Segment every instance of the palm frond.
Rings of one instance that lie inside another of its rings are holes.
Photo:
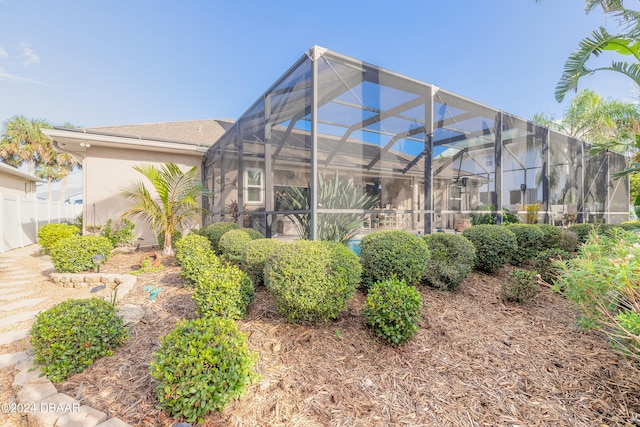
[[[571,90],[576,90],[580,78],[591,74],[595,71],[586,66],[587,61],[592,57],[598,57],[611,43],[611,46],[615,45],[621,48],[630,41],[625,35],[610,35],[603,26],[592,33],[591,38],[587,37],[580,42],[578,49],[571,54],[565,63],[563,73],[555,88],[555,97],[558,102],[562,101],[567,93]]]

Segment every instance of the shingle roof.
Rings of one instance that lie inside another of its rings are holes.
[[[195,120],[175,122],[169,122],[138,124],[116,126],[96,127],[86,128],[87,131],[108,134],[140,138],[182,142],[197,145],[212,145],[226,130],[232,126],[233,121],[228,119],[207,119],[205,120]]]

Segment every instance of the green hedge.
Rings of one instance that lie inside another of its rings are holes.
[[[238,229],[239,227],[236,223],[228,222],[219,222],[207,226],[199,230],[198,233],[208,238],[211,244],[212,249],[216,255],[221,255],[222,253],[219,248],[219,242],[221,237],[227,232],[231,230]]]
[[[476,259],[474,265],[475,269],[491,273],[496,271],[503,267],[511,258],[512,254],[518,250],[517,240],[515,234],[505,226],[491,225],[475,225],[466,229],[462,234],[472,242],[476,249]]]
[[[522,266],[530,262],[542,248],[543,240],[545,235],[539,226],[534,224],[511,224],[506,226],[506,228],[515,234],[518,248],[511,254],[510,263],[516,266]]]
[[[277,306],[289,322],[296,323],[303,321],[326,321],[337,318],[346,306],[348,301],[356,290],[360,282],[361,268],[356,255],[343,245],[321,241],[310,241],[300,240],[277,247],[266,262],[264,273],[265,285],[273,297]]]
[[[180,274],[185,281],[185,286],[190,286],[194,285],[197,279],[207,270],[222,266],[220,261],[211,248],[210,242],[206,237],[195,234],[190,234],[177,241],[175,249],[177,258],[181,265],[181,270]]]
[[[42,366],[43,371],[49,379],[55,382],[63,381],[70,374],[83,372],[96,358],[112,355],[112,349],[122,344],[127,338],[127,332],[123,325],[122,318],[117,315],[115,308],[111,303],[96,298],[81,300],[68,300],[58,304],[38,315],[30,331],[30,343],[34,351],[34,361]]]
[[[270,238],[266,239],[258,239],[250,241],[245,245],[242,257],[241,268],[251,279],[256,286],[263,285],[264,283],[264,269],[267,260],[274,250],[284,244],[282,241]]]
[[[444,290],[457,288],[461,283],[472,271],[475,260],[475,248],[471,242],[462,235],[458,234],[443,233],[425,234],[424,239],[429,249],[430,255],[430,260],[424,275],[424,281],[429,285]]]
[[[52,261],[56,269],[62,273],[73,273],[87,271],[96,268],[95,263],[92,258],[96,255],[101,254],[104,258],[103,264],[110,258],[113,247],[110,241],[106,238],[102,236],[72,236],[59,241],[52,247],[50,252]]]
[[[71,237],[75,235],[79,235],[81,231],[79,228],[73,225],[63,224],[56,224],[52,223],[50,224],[46,224],[39,228],[37,235],[39,244],[47,253],[59,241],[64,238]]]
[[[160,407],[173,417],[183,416],[188,422],[197,421],[204,424],[204,415],[212,411],[222,411],[229,402],[242,396],[246,391],[247,386],[258,377],[253,370],[258,355],[249,349],[246,337],[233,321],[214,317],[180,322],[175,329],[160,340],[161,347],[150,364],[150,375],[157,381],[156,392]]]
[[[429,250],[426,243],[422,238],[401,230],[387,230],[371,233],[363,237],[360,246],[360,258],[363,270],[362,279],[363,286],[367,288],[377,281],[388,279],[394,276],[410,285],[417,285],[423,277],[429,261]]]
[[[261,234],[252,229],[242,228],[231,230],[222,235],[218,243],[219,250],[224,257],[228,260],[236,263],[240,263],[242,259],[242,255],[245,245],[250,241],[264,238]]]
[[[248,276],[237,267],[229,265],[213,266],[202,270],[195,280],[195,290],[192,296],[200,316],[207,317],[218,317],[234,319],[246,318],[247,308],[255,297],[253,284]]]

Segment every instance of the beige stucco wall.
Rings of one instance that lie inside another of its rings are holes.
[[[159,166],[167,162],[177,163],[184,171],[196,165],[200,167],[202,159],[201,155],[176,154],[148,151],[110,148],[93,146],[87,151],[83,166],[84,191],[85,195],[84,204],[84,225],[104,225],[110,219],[119,219],[121,215],[127,208],[127,202],[121,195],[121,189],[143,180],[149,189],[151,185],[143,175],[133,169],[134,166],[144,164],[152,164]],[[158,242],[152,230],[139,220],[134,220],[136,237],[144,238],[143,246],[154,245]]]
[[[0,193],[13,196],[33,197],[35,189],[35,182],[1,171],[0,172]],[[25,183],[26,185],[26,189],[29,194],[25,194]]]

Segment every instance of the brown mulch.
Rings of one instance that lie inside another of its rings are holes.
[[[640,370],[611,352],[603,338],[595,333],[585,333],[575,326],[575,312],[570,302],[544,287],[533,302],[525,305],[505,304],[498,297],[500,285],[506,276],[506,270],[493,276],[473,272],[456,293],[421,288],[423,303],[421,327],[416,337],[399,349],[382,343],[367,327],[363,315],[364,295],[358,292],[337,321],[318,325],[288,325],[261,287],[246,319],[238,324],[247,335],[250,347],[260,355],[255,369],[261,376],[242,399],[228,405],[224,412],[207,415],[205,426],[515,426],[623,426],[640,425]],[[125,301],[146,307],[145,319],[132,329],[130,340],[110,357],[98,360],[88,369],[57,385],[58,389],[101,411],[137,426],[171,426],[178,422],[158,410],[153,381],[147,369],[161,338],[181,319],[197,317],[189,289],[184,288],[174,259],[163,259],[163,271],[138,275],[138,284]],[[114,256],[103,268],[105,272],[131,272],[140,253]],[[162,289],[157,299],[151,302],[145,284]]]

